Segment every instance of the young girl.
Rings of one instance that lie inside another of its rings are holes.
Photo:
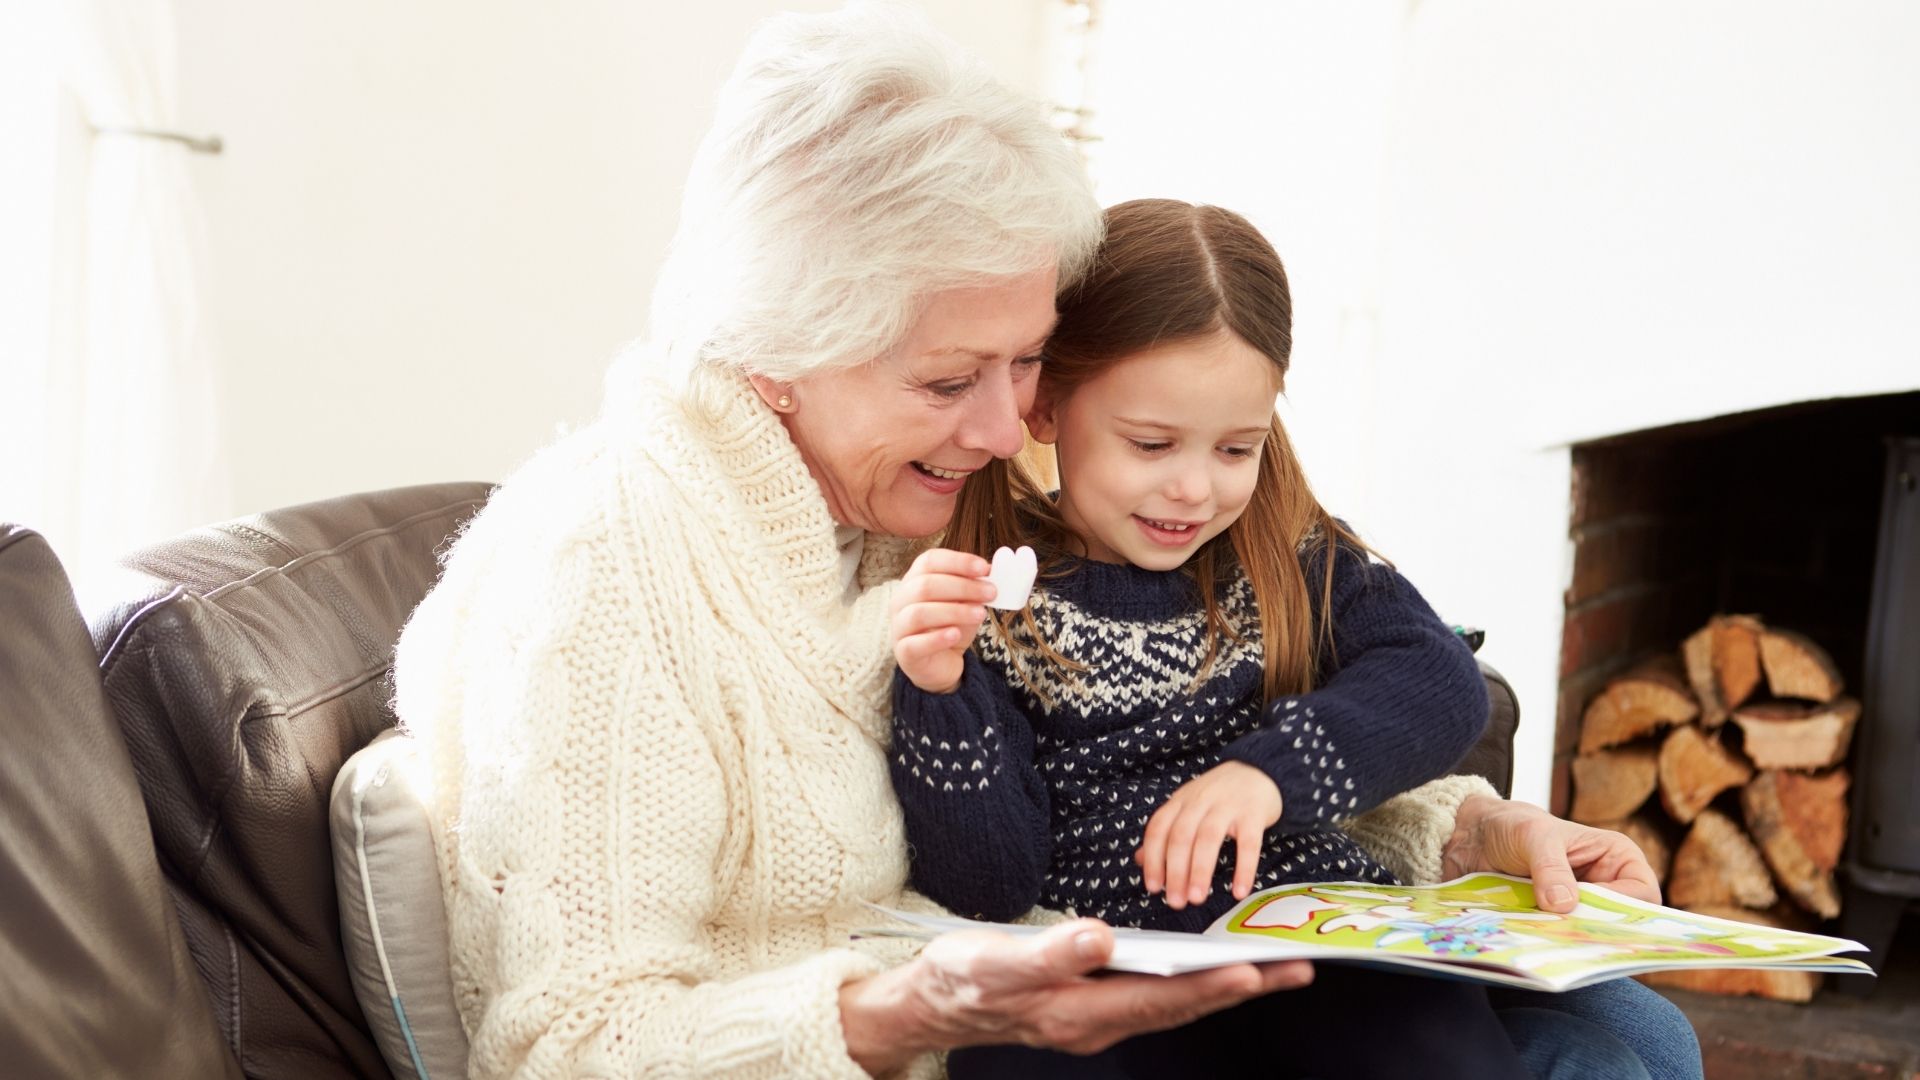
[[[891,773],[906,817],[914,886],[957,913],[1004,921],[1038,906],[1096,916],[1116,925],[1198,931],[1255,888],[1312,880],[1394,881],[1393,876],[1338,827],[1343,821],[1448,771],[1481,735],[1489,706],[1475,660],[1412,587],[1315,501],[1273,409],[1290,358],[1291,304],[1280,258],[1243,218],[1221,209],[1150,199],[1112,207],[1096,270],[1062,300],[1028,423],[1035,440],[1055,445],[1061,478],[1053,498],[1016,462],[990,465],[965,488],[945,549],[926,553],[909,573],[895,602],[896,685]],[[1202,1058],[1230,1064],[1265,1034],[1313,1033],[1258,1054],[1265,1074],[1278,1063],[1306,1075],[1522,1074],[1483,990],[1460,984],[1322,965],[1314,988],[1261,1000],[1176,1032],[1134,1040],[1087,1068],[1133,1075]],[[1024,543],[1039,551],[1040,575],[1026,609],[985,621],[985,552]],[[954,1056],[955,1075],[1059,1075],[1069,1060],[1011,1047]]]

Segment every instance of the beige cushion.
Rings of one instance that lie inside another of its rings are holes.
[[[412,780],[418,756],[416,743],[389,730],[351,757],[337,774],[331,794],[330,815],[336,884],[344,943],[356,997],[393,1074],[402,1080],[456,1080],[467,1075],[467,1038],[459,1018],[451,984],[446,916],[427,817]]]

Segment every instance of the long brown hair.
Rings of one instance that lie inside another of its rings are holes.
[[[1039,386],[1057,402],[1114,364],[1155,346],[1230,332],[1274,362],[1283,386],[1291,355],[1292,301],[1283,264],[1271,244],[1244,218],[1226,209],[1155,199],[1120,203],[1106,211],[1106,237],[1087,276],[1059,297],[1059,323],[1045,347]],[[1191,557],[1181,570],[1193,576],[1206,603],[1206,670],[1224,640],[1238,637],[1221,610],[1217,585],[1236,565],[1245,571],[1258,609],[1264,664],[1263,693],[1268,700],[1314,688],[1319,650],[1330,644],[1333,568],[1336,557],[1365,558],[1370,550],[1316,500],[1276,413],[1271,422],[1250,501],[1240,518]],[[963,490],[945,544],[984,556],[1001,546],[1029,544],[1050,553],[1041,575],[1058,569],[1060,554],[1085,550],[1055,510],[1031,464],[1018,458],[994,462],[974,475]],[[1317,627],[1302,563],[1303,545],[1316,546],[1323,574]],[[1021,614],[1033,647],[1055,662],[1062,659],[1041,638],[1030,611]]]

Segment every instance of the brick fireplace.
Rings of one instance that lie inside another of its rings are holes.
[[[1673,654],[1679,644],[1718,614],[1757,614],[1770,626],[1795,630],[1824,645],[1851,695],[1864,692],[1888,468],[1890,436],[1920,436],[1920,391],[1796,404],[1590,441],[1572,447],[1571,580],[1564,597],[1551,793],[1555,812],[1568,813],[1583,711],[1607,682],[1651,657]],[[1883,977],[1834,979],[1806,1006],[1671,991],[1700,1029],[1710,1076],[1904,1074],[1920,1065],[1920,924],[1910,912],[1912,894],[1877,899],[1848,886],[1842,918],[1823,927],[1881,947],[1873,961]],[[1852,742],[1856,826],[1874,703],[1870,691]],[[1667,819],[1663,825],[1670,850],[1686,830]],[[1729,792],[1716,802],[1736,819],[1741,811]],[[1873,911],[1881,927],[1864,930],[1860,913]],[[1919,651],[1898,662],[1920,665]]]
[[[1654,652],[1672,649],[1716,613],[1762,613],[1770,623],[1795,629],[1826,645],[1848,686],[1860,687],[1883,479],[1886,435],[1920,434],[1919,392],[1790,405],[1582,443],[1572,448],[1572,582],[1566,593],[1555,732],[1552,807],[1561,814],[1569,807],[1569,772],[1583,707],[1609,678]]]

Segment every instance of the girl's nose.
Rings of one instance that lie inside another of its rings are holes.
[[[1205,469],[1188,468],[1179,470],[1171,479],[1166,494],[1170,499],[1185,504],[1197,505],[1205,503],[1211,496],[1211,479]]]

